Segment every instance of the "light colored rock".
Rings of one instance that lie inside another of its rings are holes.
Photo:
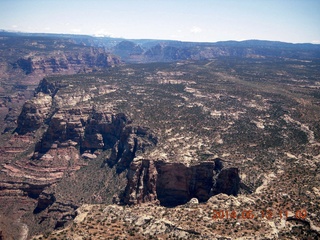
[[[140,226],[144,225],[150,222],[153,218],[153,216],[148,216],[145,215],[141,216],[136,220],[135,225]]]
[[[77,214],[76,218],[74,220],[75,223],[79,223],[83,221],[84,221],[84,220],[90,211],[92,210],[93,206],[94,205],[85,204],[83,205],[79,208],[76,210]]]
[[[199,200],[196,198],[192,198],[189,202],[189,204],[194,205],[195,205],[199,204]]]
[[[320,190],[318,188],[314,187],[312,189],[316,196],[320,197]]]
[[[145,231],[145,234],[155,235],[156,234],[160,234],[166,232],[168,228],[173,227],[174,225],[171,221],[164,219],[160,220],[155,221],[153,224],[152,224],[147,227]]]
[[[46,154],[42,156],[41,159],[46,161],[51,160],[53,160],[54,157],[53,156],[49,154]]]
[[[223,202],[227,200],[228,200],[229,196],[226,194],[221,193],[219,194],[218,194],[212,197],[208,200],[208,202],[216,204],[215,203]]]
[[[85,153],[81,155],[83,158],[88,159],[96,159],[97,157],[95,154]]]

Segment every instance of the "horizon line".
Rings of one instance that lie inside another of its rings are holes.
[[[295,44],[303,44],[320,45],[320,42],[291,42],[278,40],[258,39],[245,39],[237,40],[231,39],[227,40],[211,41],[213,42],[207,41],[191,41],[185,40],[154,38],[135,38],[117,37],[105,34],[93,34],[79,33],[47,32],[31,32],[15,30],[1,29],[0,28],[0,33],[2,32],[22,34],[37,34],[42,35],[40,34],[47,35],[64,35],[81,36],[97,38],[104,38],[119,39],[137,41],[139,40],[144,41],[148,40],[151,41],[169,41],[187,43],[212,43],[233,42],[238,42],[255,41],[276,42],[280,43]]]

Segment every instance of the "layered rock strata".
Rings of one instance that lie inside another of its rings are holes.
[[[170,163],[160,160],[153,161],[151,160],[143,159],[133,162],[130,166],[127,176],[128,182],[127,186],[121,200],[123,204],[137,204],[147,202],[155,202],[158,200],[162,206],[172,207],[186,203],[193,198],[197,198],[201,202],[205,202],[212,196],[220,193],[224,193],[230,195],[237,195],[240,188],[240,180],[238,168],[222,168],[220,159],[205,162],[189,167],[181,163]]]
[[[149,202],[171,207],[187,203],[190,199],[195,198],[204,203],[212,196],[219,193],[238,195],[240,183],[238,168],[223,168],[221,160],[204,161],[199,164],[188,166],[165,157],[157,159],[153,153],[159,148],[159,142],[163,141],[155,130],[135,123],[131,119],[132,115],[119,111],[115,102],[107,102],[108,97],[120,88],[113,81],[105,82],[97,76],[85,85],[83,79],[75,77],[70,79],[56,78],[43,79],[35,91],[34,98],[25,103],[18,120],[18,126],[15,134],[5,151],[10,158],[4,163],[0,173],[5,181],[0,182],[0,188],[2,196],[18,196],[22,199],[28,198],[33,201],[33,206],[28,206],[31,210],[25,219],[33,218],[28,222],[34,232],[39,232],[42,225],[52,229],[61,227],[71,219],[75,217],[75,209],[87,201],[91,202],[85,187],[79,187],[79,197],[75,197],[75,193],[68,184],[79,180],[75,178],[82,167],[91,164],[97,165],[96,171],[102,165],[101,171],[106,171],[105,177],[101,177],[98,184],[92,184],[88,187],[94,186],[92,203],[106,201],[111,201],[112,196],[119,196],[119,203],[126,204],[137,204]],[[86,172],[86,183],[98,181],[92,174],[92,168]],[[23,147],[30,148],[27,152],[23,152]],[[39,226],[33,226],[34,222],[39,222]],[[21,155],[21,159],[17,160],[17,154]],[[66,189],[65,193],[61,194],[61,189]],[[20,212],[18,218],[25,214]],[[70,190],[71,194],[64,195]]]
[[[27,75],[34,73],[39,74],[44,73],[48,74],[63,73],[69,73],[67,72],[76,73],[79,71],[91,71],[95,68],[104,68],[111,67],[115,65],[120,64],[120,59],[115,56],[105,52],[103,49],[91,47],[83,47],[74,45],[74,49],[67,51],[62,52],[58,49],[54,49],[50,52],[46,54],[37,53],[37,55],[32,57],[21,57],[14,62],[12,64],[13,69],[19,69]]]

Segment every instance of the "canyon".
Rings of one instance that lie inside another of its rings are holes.
[[[289,237],[314,239],[320,236],[319,201],[320,132],[319,117],[319,70],[318,46],[253,41],[206,44],[158,41],[93,38],[88,36],[11,36],[7,33],[2,33],[3,54],[1,60],[1,104],[2,128],[0,154],[0,237],[7,239],[29,238],[34,239],[80,239],[95,238],[142,239],[158,237],[167,238],[249,238],[255,236],[268,239]],[[213,219],[216,210],[237,211],[236,219]],[[253,210],[255,219],[242,219],[242,212]],[[273,218],[261,217],[261,212],[272,209]],[[305,209],[308,215],[302,219],[295,213]],[[288,210],[288,219],[280,218],[278,212]],[[20,46],[21,52],[13,50],[13,46]]]
[[[56,196],[56,189],[64,175],[72,175],[77,171],[88,164],[84,159],[95,161],[98,156],[109,150],[111,156],[104,158],[101,167],[115,168],[115,173],[119,175],[126,170],[127,183],[122,193],[118,196],[120,204],[137,204],[149,202],[159,202],[162,206],[172,207],[186,203],[192,198],[196,197],[201,202],[206,202],[211,196],[221,193],[237,195],[240,188],[240,180],[238,168],[224,168],[220,159],[215,160],[189,167],[181,163],[168,163],[162,160],[138,160],[139,157],[157,148],[158,137],[151,129],[137,125],[123,113],[116,113],[112,106],[94,106],[90,104],[90,99],[112,93],[114,88],[95,81],[91,83],[94,88],[89,88],[78,85],[66,85],[64,80],[58,81],[43,79],[35,91],[35,97],[25,103],[18,118],[17,127],[11,141],[12,149],[16,149],[17,140],[25,141],[31,148],[32,152],[17,161],[8,159],[2,170],[7,179],[1,182],[2,195],[9,200],[10,196],[14,198],[27,196],[36,202],[33,212],[40,227],[47,226],[59,228],[76,216],[75,211],[80,205],[73,197],[65,202]],[[40,135],[36,139],[34,135],[37,131]],[[70,93],[70,87],[76,88]],[[64,191],[68,191],[68,187],[64,186]],[[83,196],[88,193],[76,193]],[[87,89],[86,94],[81,90]],[[114,184],[111,179],[109,185]]]

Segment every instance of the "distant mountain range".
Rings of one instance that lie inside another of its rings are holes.
[[[38,38],[59,39],[66,39],[70,40],[74,43],[86,46],[101,47],[106,51],[112,53],[121,57],[122,61],[127,62],[166,62],[184,60],[199,60],[210,59],[218,57],[234,57],[257,58],[277,57],[282,58],[305,59],[320,58],[320,45],[307,43],[295,44],[276,41],[255,40],[237,41],[226,41],[211,43],[187,42],[168,40],[136,39],[128,39],[104,37],[98,37],[83,35],[59,34],[33,33],[7,32],[2,30],[0,37],[12,37],[29,38],[35,40]]]

